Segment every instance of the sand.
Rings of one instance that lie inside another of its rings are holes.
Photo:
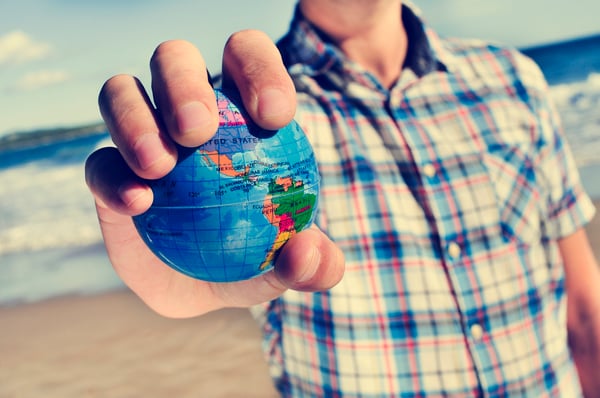
[[[260,337],[258,329],[247,310],[223,310],[190,320],[174,320],[161,317],[145,307],[134,295],[128,292],[117,292],[98,296],[61,298],[33,304],[0,309],[0,398],[133,397],[169,397],[276,397],[260,348]]]
[[[277,396],[267,372],[267,367],[261,352],[259,330],[246,310],[222,310],[198,318],[186,320],[173,320],[160,317],[147,308],[130,292],[115,292],[96,296],[64,297],[31,304],[0,308],[0,398],[141,397],[151,398],[174,397],[242,398],[253,397],[269,398]],[[596,257],[600,259],[600,215],[587,228]]]

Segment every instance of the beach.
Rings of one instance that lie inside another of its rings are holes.
[[[39,303],[0,308],[0,397],[4,398],[139,397],[153,398],[172,397],[256,397],[267,398],[276,396],[260,348],[259,331],[247,310],[237,309],[223,310],[192,319],[182,320],[167,319],[152,312],[131,293],[123,291],[97,295],[54,298]]]
[[[266,363],[260,349],[260,332],[246,309],[221,310],[198,318],[183,320],[168,319],[155,314],[130,292],[120,290],[104,294],[60,297],[35,303],[0,307],[0,398],[41,397],[49,398],[88,397],[273,397],[277,396],[269,377]],[[600,260],[600,215],[588,225],[589,238],[596,255]],[[595,204],[600,210],[600,200]]]

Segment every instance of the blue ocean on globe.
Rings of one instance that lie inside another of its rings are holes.
[[[151,250],[168,265],[189,276],[208,281],[225,282],[249,279],[270,270],[282,246],[290,237],[311,225],[316,212],[319,176],[312,148],[298,124],[294,122],[277,131],[264,130],[253,124],[245,114],[236,95],[215,90],[221,125],[214,137],[198,148],[179,148],[179,161],[174,170],[162,179],[149,182],[154,194],[154,203],[148,211],[134,218],[134,222],[141,236]]]

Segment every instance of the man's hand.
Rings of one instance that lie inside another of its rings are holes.
[[[243,307],[274,299],[289,288],[306,291],[322,290],[334,286],[343,275],[343,254],[324,234],[314,227],[297,234],[284,246],[273,271],[251,280],[232,283],[209,283],[193,279],[175,271],[156,258],[141,240],[130,217],[144,212],[152,203],[152,191],[142,180],[164,177],[174,166],[178,157],[174,142],[187,146],[199,146],[213,136],[218,126],[218,115],[215,96],[207,75],[205,63],[200,53],[189,42],[171,41],[159,45],[151,59],[153,100],[139,81],[132,76],[120,75],[109,79],[102,88],[99,97],[100,110],[117,148],[103,148],[91,154],[86,163],[86,181],[94,196],[101,229],[108,254],[116,271],[126,284],[155,311],[169,317],[188,317],[231,306]],[[245,31],[232,35],[225,46],[223,61],[223,86],[236,86],[249,114],[256,123],[267,129],[281,128],[291,121],[295,112],[296,100],[293,84],[283,65],[277,49],[267,36],[257,31]]]

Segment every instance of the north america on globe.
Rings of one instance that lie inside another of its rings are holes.
[[[148,181],[154,193],[154,202],[148,211],[134,218],[134,223],[142,238],[155,255],[168,265],[189,276],[206,281],[225,282],[249,279],[271,270],[283,245],[294,235],[310,226],[314,220],[318,206],[319,174],[312,149],[303,131],[295,121],[277,131],[264,130],[253,123],[245,113],[237,95],[215,90],[219,110],[220,124],[217,133],[202,146],[195,148],[179,147],[179,160],[174,170],[159,180]]]

